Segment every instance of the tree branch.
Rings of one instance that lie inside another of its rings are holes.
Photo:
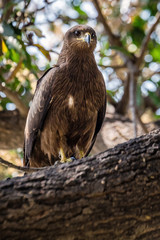
[[[12,81],[16,75],[19,70],[20,70],[23,60],[21,59],[15,68],[11,73],[7,79],[6,78],[6,83],[8,83]]]
[[[124,89],[124,93],[121,99],[117,104],[116,109],[116,113],[123,115],[125,115],[126,112],[129,104],[129,92],[130,80],[130,76],[128,72],[127,76],[128,75],[126,80],[125,81]]]
[[[40,168],[31,168],[18,166],[12,163],[7,161],[0,157],[0,164],[1,164],[6,167],[13,168],[20,171],[27,173],[30,173],[46,169],[46,167]]]
[[[160,230],[159,226],[160,220],[160,181],[159,177],[160,165],[160,129],[151,133],[129,141],[96,156],[90,158],[86,158],[68,163],[51,166],[44,170],[21,177],[9,179],[0,183],[0,224],[1,240],[21,240],[23,235],[23,240],[32,239],[49,239],[60,240],[73,239],[82,240],[86,239],[91,240],[95,239],[98,240],[106,239],[113,240],[133,240],[137,239],[146,240],[150,239],[155,240],[160,239]]]
[[[119,37],[113,34],[110,28],[110,27],[107,22],[102,13],[101,9],[99,5],[98,0],[93,0],[93,2],[96,8],[99,15],[100,21],[102,22],[106,32],[109,38],[110,44],[113,45],[122,47],[122,44]]]
[[[114,68],[115,70],[120,69],[126,68],[126,65],[125,64],[121,65],[108,65],[98,64],[98,66],[102,67],[104,69],[109,68],[107,67]]]
[[[156,17],[155,15],[156,19],[156,20],[154,24],[153,24],[148,32],[148,33],[143,40],[141,47],[141,50],[139,58],[137,58],[137,62],[136,62],[138,69],[143,60],[145,52],[147,48],[148,43],[150,39],[150,37],[152,33],[153,32],[160,21],[160,12],[157,12]]]
[[[9,99],[14,103],[22,116],[23,117],[25,118],[26,117],[28,112],[28,108],[23,102],[20,98],[20,96],[15,92],[14,92],[8,88],[3,86],[0,83],[0,91],[4,92]]]
[[[143,122],[142,121],[140,117],[137,109],[136,110],[136,116],[137,120],[141,127],[144,133],[148,133],[149,132],[147,128]]]
[[[130,76],[129,85],[129,100],[131,112],[132,119],[134,132],[134,137],[137,137],[137,130],[136,113],[136,89],[137,83],[136,74],[135,74],[136,72],[134,68],[135,68],[135,66],[129,62],[128,64],[129,72],[129,78]]]

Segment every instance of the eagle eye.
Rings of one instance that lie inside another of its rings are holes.
[[[78,38],[81,34],[82,33],[78,30],[75,30],[77,31],[74,31],[74,33]]]
[[[95,33],[92,33],[91,36],[91,38],[95,38]]]

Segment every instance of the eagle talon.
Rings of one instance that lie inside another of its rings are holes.
[[[73,158],[72,157],[68,158],[66,158],[65,154],[62,148],[60,148],[60,154],[61,160],[60,161],[61,163],[72,162],[73,160]]]
[[[61,159],[60,162],[63,163],[68,163],[73,161],[73,159],[71,158],[67,158],[65,159]]]
[[[82,159],[83,158],[85,154],[84,155],[84,151],[80,150],[79,151],[79,158]]]

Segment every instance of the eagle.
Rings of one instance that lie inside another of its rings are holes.
[[[68,30],[65,35],[63,46],[58,59],[57,64],[45,72],[43,76],[38,80],[32,103],[27,117],[24,134],[24,156],[23,165],[30,167],[42,167],[52,165],[56,162],[59,161],[63,163],[71,160],[72,159],[80,159],[88,155],[92,148],[103,122],[106,110],[106,90],[103,75],[99,70],[96,63],[93,52],[96,46],[97,41],[97,37],[94,29],[86,25],[77,25]]]

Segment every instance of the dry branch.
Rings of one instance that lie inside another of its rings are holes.
[[[27,173],[30,173],[38,171],[45,169],[47,169],[45,167],[41,168],[34,168],[24,167],[18,166],[12,163],[7,161],[0,157],[0,164],[6,167],[13,168],[20,171]]]
[[[126,64],[120,65],[108,65],[98,64],[98,66],[103,67],[101,68],[105,69],[109,67],[110,68],[114,68],[115,70],[120,69],[126,69]]]
[[[159,175],[160,167],[160,129],[151,133],[129,141],[105,152],[93,157],[75,161],[71,163],[57,165],[50,167],[45,170],[30,174],[20,178],[15,178],[0,182],[0,226],[1,240],[35,239],[72,240],[70,239],[83,240],[109,240],[160,240],[160,179]]]
[[[104,18],[104,17],[101,10],[100,5],[98,1],[99,0],[93,0],[93,2],[96,8],[99,15],[100,20],[104,26],[104,28],[109,38],[109,40],[112,46],[113,45],[118,46],[122,46],[121,42],[119,37],[113,34],[110,27],[107,22],[106,18]]]
[[[157,12],[156,17],[155,15],[156,20],[155,22],[151,27],[148,32],[148,33],[143,40],[141,47],[140,55],[138,59],[137,60],[137,64],[136,62],[137,67],[140,67],[141,63],[142,63],[145,52],[147,48],[148,43],[150,39],[150,37],[152,33],[153,32],[160,21],[160,12]]]
[[[121,41],[119,36],[115,35],[112,31],[109,25],[107,20],[104,16],[101,10],[100,4],[99,4],[98,0],[93,0],[94,5],[97,10],[99,16],[99,20],[101,21],[103,25],[107,35],[110,43],[112,45],[110,46],[118,47],[123,49],[123,53],[122,51],[119,51],[120,56],[123,58],[125,63],[127,63],[127,62],[135,59],[136,58],[135,56],[130,54],[128,51],[123,45]]]
[[[7,97],[15,104],[21,115],[21,116],[25,118],[26,117],[28,112],[28,108],[23,102],[17,92],[13,91],[10,89],[4,86],[3,87],[0,83],[0,91],[1,91],[6,94]]]
[[[6,83],[8,83],[12,81],[20,69],[22,65],[23,60],[21,59],[17,65],[16,65],[15,69],[14,69],[6,80]]]

